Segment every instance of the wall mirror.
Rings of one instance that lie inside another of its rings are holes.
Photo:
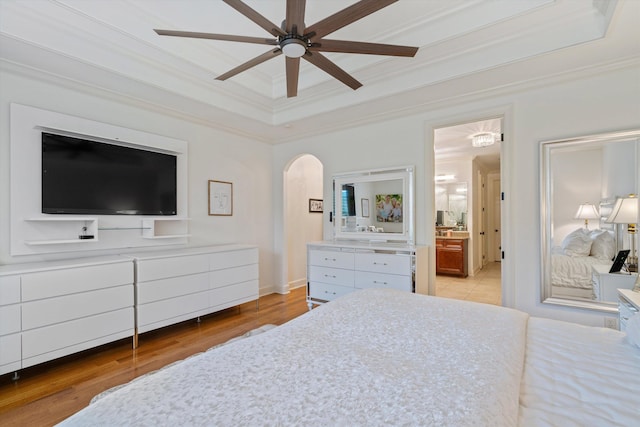
[[[401,168],[374,170],[340,174],[333,177],[334,193],[334,238],[379,241],[400,241],[414,244],[414,178],[413,167],[403,167]]]
[[[436,221],[436,228],[445,228],[459,230],[467,230],[467,182],[443,182],[435,184]]]
[[[610,273],[612,260],[620,250],[637,247],[637,234],[630,234],[628,224],[616,220],[612,214],[617,200],[639,192],[640,186],[640,130],[635,130],[568,139],[542,142],[540,151],[541,159],[541,220],[542,302],[613,312],[617,310],[617,288],[633,288],[637,273],[630,273],[624,270],[619,273]],[[635,223],[638,218],[636,201]]]

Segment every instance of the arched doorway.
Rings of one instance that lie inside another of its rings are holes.
[[[293,289],[306,285],[306,248],[307,242],[323,240],[323,213],[310,212],[309,205],[311,199],[321,200],[323,196],[323,165],[314,155],[306,154],[297,157],[288,164],[284,171],[283,186],[284,202],[283,219],[284,223],[287,290]]]

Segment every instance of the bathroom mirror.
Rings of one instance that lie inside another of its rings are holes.
[[[400,241],[414,244],[414,180],[413,167],[400,167],[402,168],[384,169],[346,173],[333,176],[334,192],[334,238],[377,241]]]
[[[459,230],[467,230],[467,182],[438,182],[435,186],[436,222],[436,227],[441,229],[443,228]]]
[[[640,130],[634,130],[543,142],[540,147],[541,171],[541,218],[542,302],[612,312],[617,311],[617,288],[626,287],[632,288],[636,277],[626,272],[618,273],[609,273],[613,257],[621,250],[630,248],[633,238],[637,249],[637,235],[627,233],[627,224],[615,224],[610,217],[617,199],[632,194],[638,194],[640,187]]]

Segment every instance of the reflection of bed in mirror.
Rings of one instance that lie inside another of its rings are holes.
[[[612,265],[612,261],[617,251],[617,243],[614,225],[605,221],[610,211],[610,201],[604,201],[600,203],[600,228],[590,230],[582,227],[574,230],[563,239],[561,245],[553,247],[551,251],[551,259],[552,268],[551,272],[552,292],[554,297],[566,297],[590,300],[600,300],[600,294],[599,290],[594,288],[594,283],[593,275],[594,267],[600,270],[606,269]]]
[[[598,294],[594,289],[592,267],[602,265],[609,266],[613,263],[610,260],[602,259],[592,256],[573,256],[567,255],[563,252],[562,247],[557,247],[552,249],[552,275],[553,297],[560,297],[582,298],[590,300],[598,300]]]
[[[611,312],[615,310],[617,299],[613,287],[616,277],[608,273],[613,258],[619,250],[630,248],[630,238],[625,224],[614,224],[606,222],[612,212],[616,199],[638,191],[640,184],[638,172],[640,161],[640,129],[541,142],[541,186],[542,302]],[[594,256],[592,249],[588,245],[593,240],[579,235],[579,227],[591,233],[597,230],[605,236],[612,237],[615,243],[606,256]],[[571,233],[576,240],[586,242],[586,249],[575,253],[567,253],[565,240]]]

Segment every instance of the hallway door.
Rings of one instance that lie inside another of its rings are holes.
[[[491,206],[492,207],[490,217],[491,224],[490,229],[490,246],[491,244],[490,252],[492,255],[492,261],[500,262],[502,250],[501,249],[501,184],[499,175],[496,174],[491,176],[490,180]]]

